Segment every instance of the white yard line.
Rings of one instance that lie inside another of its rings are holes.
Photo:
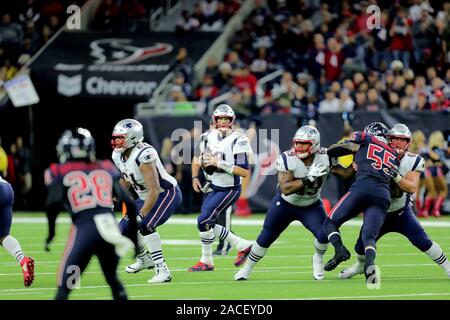
[[[342,296],[326,297],[322,297],[300,298],[288,298],[291,300],[320,300],[341,299],[364,299],[385,298],[392,298],[411,297],[415,297],[436,296],[450,296],[450,293],[416,293],[411,294],[391,294],[381,295],[351,296]]]

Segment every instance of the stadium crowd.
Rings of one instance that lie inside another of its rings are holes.
[[[269,1],[266,7],[262,1],[256,0],[256,7],[233,38],[223,61],[218,62],[211,58],[203,79],[191,80],[191,76],[181,69],[175,78],[169,98],[174,101],[208,101],[224,93],[231,92],[230,103],[241,117],[260,114],[281,113],[290,113],[303,118],[305,123],[324,112],[340,112],[358,110],[374,112],[384,109],[450,111],[450,54],[448,49],[450,44],[450,1],[397,1],[393,2],[379,1],[341,2],[323,1]],[[365,12],[370,4],[378,4],[381,8],[380,28],[369,29],[367,22],[371,16]],[[259,93],[257,83],[259,79],[279,69],[285,70],[280,80],[270,81]]]

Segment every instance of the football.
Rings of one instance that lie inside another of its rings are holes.
[[[207,151],[203,153],[201,157],[201,167],[205,172],[206,174],[211,175],[216,171],[217,171],[217,167],[213,166],[207,166],[204,164],[203,157],[204,154],[211,154],[211,153]]]

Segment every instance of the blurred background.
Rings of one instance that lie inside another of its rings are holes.
[[[407,124],[414,134],[410,150],[428,157],[430,150],[437,150],[438,159],[427,161],[427,168],[440,168],[442,175],[429,181],[424,174],[419,200],[431,192],[447,197],[441,213],[450,214],[450,201],[448,193],[450,156],[450,1],[393,0],[389,1],[248,0],[78,0],[14,0],[0,3],[0,174],[13,184],[16,194],[16,210],[43,210],[45,196],[43,173],[51,162],[57,161],[55,148],[58,138],[65,129],[80,126],[90,129],[97,142],[97,158],[111,158],[110,134],[115,123],[124,118],[135,118],[144,124],[145,140],[156,147],[168,171],[176,177],[182,187],[184,200],[180,213],[198,212],[200,198],[191,189],[190,165],[175,165],[172,149],[177,142],[169,139],[175,129],[184,128],[188,134],[181,141],[191,147],[201,131],[193,129],[195,120],[201,121],[206,131],[212,109],[219,103],[230,103],[237,115],[237,126],[247,131],[254,145],[252,173],[243,195],[251,205],[241,213],[264,212],[275,192],[276,180],[274,165],[279,152],[290,148],[293,134],[300,125],[311,124],[321,131],[321,145],[326,147],[373,121],[380,121],[389,126],[399,122]],[[331,207],[350,184],[331,176],[323,190],[323,196]]]

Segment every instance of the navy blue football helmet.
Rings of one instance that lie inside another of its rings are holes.
[[[389,134],[389,130],[387,126],[382,123],[378,122],[372,122],[364,128],[364,132],[367,134],[380,138],[385,141],[387,141]]]
[[[61,136],[56,147],[57,153],[60,163],[72,160],[83,160],[95,161],[95,142],[89,130],[79,127],[73,130],[66,130]]]

